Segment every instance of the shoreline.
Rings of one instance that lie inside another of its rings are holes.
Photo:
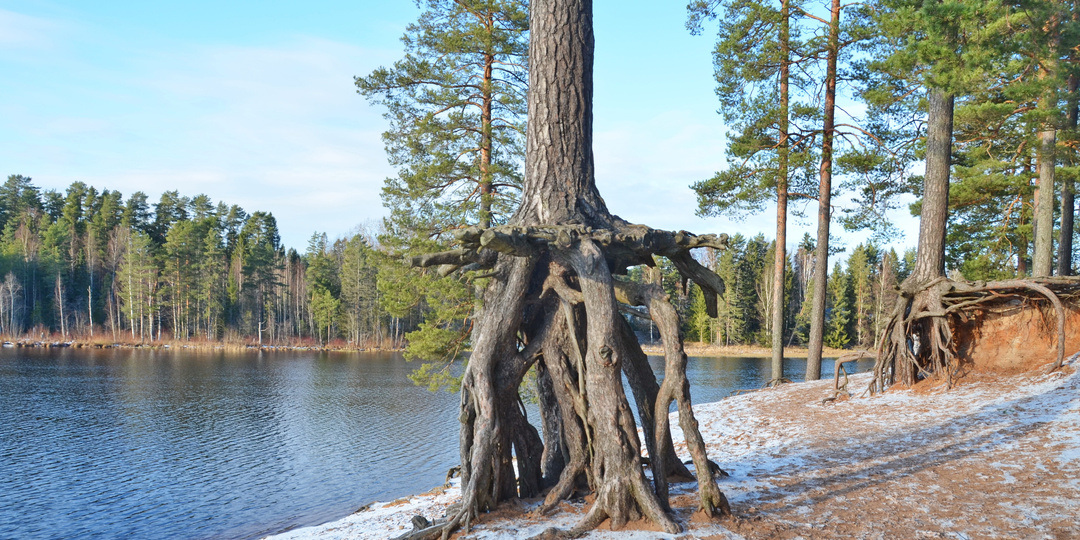
[[[872,396],[864,394],[871,374],[852,375],[844,395],[832,402],[833,381],[825,380],[788,384],[694,406],[711,457],[731,476],[720,482],[737,518],[723,521],[704,521],[695,517],[696,485],[672,484],[671,501],[675,516],[685,530],[679,536],[632,528],[613,532],[602,527],[584,536],[596,540],[794,538],[1080,537],[1080,525],[1074,518],[1080,504],[1080,404],[1080,353],[1072,355],[1060,371],[1044,375],[1040,369],[1018,374],[974,373],[950,389],[934,380]],[[318,526],[295,529],[268,538],[274,540],[362,540],[395,537],[412,530],[411,517],[440,518],[461,493],[454,485],[398,500],[371,504],[355,514]],[[509,539],[535,535],[549,527],[567,528],[581,518],[584,504],[564,503],[554,515],[538,519],[526,514],[538,501],[515,501],[491,513],[460,538]],[[672,426],[676,453],[686,458],[686,449],[674,412]]]
[[[309,351],[332,352],[401,352],[405,348],[373,346],[362,347],[345,344],[285,344],[275,345],[244,342],[169,340],[146,342],[136,342],[98,338],[82,339],[57,339],[53,337],[38,339],[22,338],[0,340],[0,346],[7,348],[63,348],[180,350],[237,352],[252,351]],[[688,341],[685,345],[686,355],[693,357],[771,358],[772,349],[754,345],[739,345],[725,346]],[[648,356],[664,356],[662,342],[642,344],[642,349]],[[784,358],[806,358],[809,350],[804,347],[785,347]],[[855,349],[838,349],[824,348],[823,358],[834,358],[851,353]]]
[[[87,349],[114,349],[183,350],[212,352],[285,351],[353,352],[401,352],[404,348],[394,347],[359,347],[348,345],[262,345],[251,343],[216,342],[198,341],[174,341],[130,342],[99,339],[86,340],[40,339],[4,339],[0,344],[4,348],[64,348]]]
[[[694,357],[731,357],[754,358],[771,358],[772,354],[771,348],[755,345],[733,345],[727,346],[697,342],[688,342],[683,345],[687,356]],[[808,358],[808,347],[784,347],[784,358]],[[836,358],[856,351],[856,349],[834,349],[826,347],[822,353],[823,358]],[[662,343],[642,344],[642,350],[651,356],[662,356],[664,353]]]

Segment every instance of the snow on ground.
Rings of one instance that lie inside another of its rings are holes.
[[[427,493],[385,503],[374,503],[356,513],[336,521],[317,526],[295,529],[279,535],[268,537],[277,540],[306,540],[310,539],[331,540],[382,540],[399,535],[412,529],[411,521],[414,515],[421,514],[430,518],[443,515],[449,506],[460,499],[460,491],[459,480],[454,480],[449,487],[437,488]]]
[[[714,524],[690,519],[697,502],[694,483],[673,485],[672,504],[687,533],[674,536],[652,531],[593,531],[589,539],[706,538],[1080,538],[1080,435],[1080,354],[1072,356],[1061,371],[1047,375],[1038,372],[1012,376],[971,375],[949,391],[928,381],[910,389],[892,390],[882,395],[866,396],[869,374],[852,376],[847,386],[852,397],[823,404],[822,399],[832,395],[832,380],[795,384],[741,395],[694,407],[712,459],[731,475],[720,482],[738,518]],[[411,530],[410,518],[419,513],[430,519],[440,517],[461,493],[457,486],[390,503],[378,505],[338,521],[281,535],[275,540],[390,538]],[[581,517],[583,503],[565,503],[560,511],[540,521],[523,515],[537,503],[523,502],[489,516],[466,538],[497,539],[529,537],[549,527],[567,528]],[[679,456],[688,459],[675,413],[671,422]]]

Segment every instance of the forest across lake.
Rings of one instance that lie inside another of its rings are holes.
[[[214,201],[205,194],[190,196],[168,190],[154,203],[142,191],[127,195],[77,182],[62,191],[38,188],[28,176],[10,175],[0,189],[0,334],[17,341],[147,344],[179,343],[341,348],[346,349],[401,349],[411,331],[419,350],[438,356],[469,327],[473,292],[468,282],[407,270],[391,232],[359,229],[335,240],[317,231],[303,250],[282,245],[275,215]],[[692,282],[684,284],[669,260],[658,260],[662,281],[680,315],[688,340],[734,346],[767,344],[770,333],[768,286],[774,244],[761,235],[750,237],[735,234],[726,251],[699,249],[702,262],[731,284],[716,318],[707,317],[704,293]],[[828,347],[868,346],[876,339],[893,300],[888,293],[912,270],[914,251],[900,254],[866,242],[829,275]],[[813,242],[807,236],[789,258],[794,277],[786,286],[785,344],[805,344],[808,334]],[[641,336],[658,335],[650,324],[633,321]],[[626,279],[641,282],[643,273],[638,267]]]

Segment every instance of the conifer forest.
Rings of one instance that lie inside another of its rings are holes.
[[[0,226],[4,232],[0,258],[1,286],[0,330],[9,338],[144,342],[168,340],[223,341],[283,345],[344,340],[359,347],[386,346],[401,334],[402,322],[384,312],[376,286],[377,265],[371,239],[360,233],[330,242],[324,234],[314,234],[304,253],[282,247],[274,215],[211,201],[207,195],[186,196],[168,190],[153,204],[142,191],[125,197],[120,193],[75,182],[64,192],[38,189],[29,177],[10,175],[0,190]]]

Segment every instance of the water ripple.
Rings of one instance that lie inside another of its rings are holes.
[[[95,538],[248,538],[338,518],[373,500],[386,500],[425,490],[441,482],[446,470],[457,461],[457,395],[426,392],[406,379],[412,367],[395,355],[255,354],[242,355],[165,353],[145,351],[4,349],[0,351],[0,538],[38,539]],[[692,359],[691,374],[695,402],[718,400],[734,389],[761,385],[768,361]]]

